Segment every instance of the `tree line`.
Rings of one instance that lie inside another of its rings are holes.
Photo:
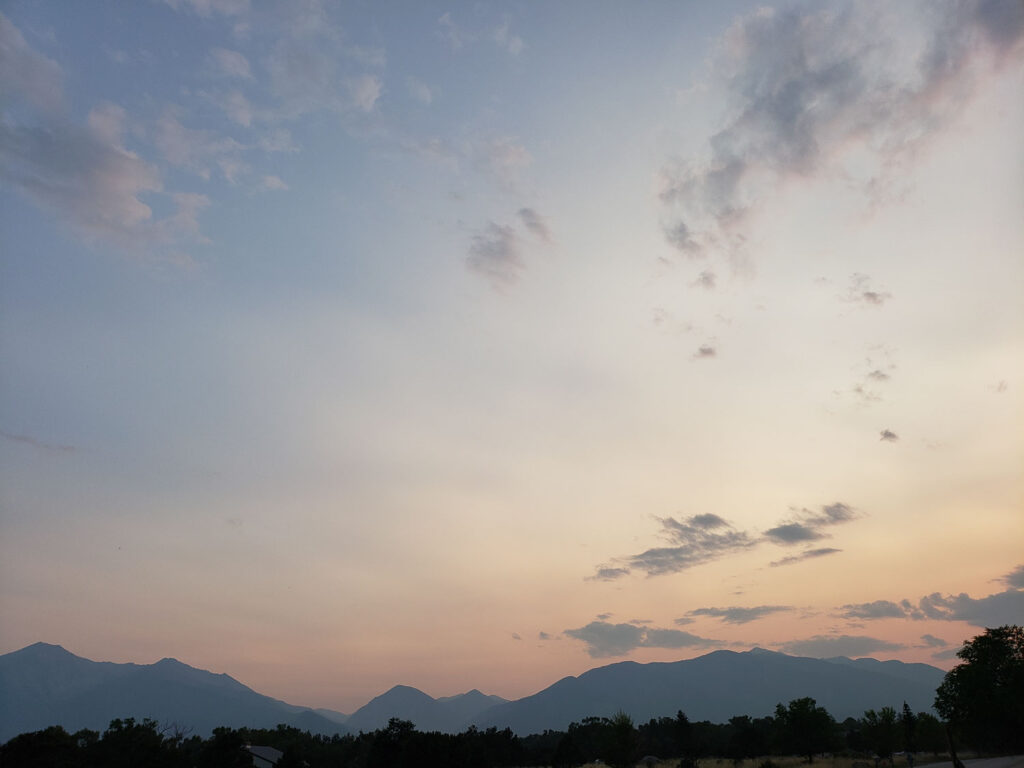
[[[115,719],[103,733],[87,730],[69,733],[59,726],[17,736],[0,747],[0,765],[4,768],[136,768],[232,768],[253,765],[246,744],[271,746],[283,752],[278,768],[404,768],[502,768],[514,766],[548,766],[568,768],[598,759],[615,768],[634,765],[645,756],[678,759],[680,768],[695,768],[702,758],[767,758],[761,768],[772,768],[770,756],[802,755],[810,764],[818,754],[844,752],[890,762],[896,752],[944,754],[955,741],[986,753],[1024,753],[1024,629],[1016,625],[992,629],[968,642],[959,653],[962,663],[948,673],[937,691],[935,706],[943,721],[928,712],[914,713],[905,702],[899,710],[889,705],[840,722],[811,698],[794,699],[767,717],[735,716],[725,723],[691,722],[683,712],[637,724],[624,712],[610,717],[589,717],[562,730],[520,737],[508,730],[470,728],[458,734],[418,731],[412,722],[393,718],[385,728],[355,735],[322,736],[280,724],[276,729],[218,728],[206,739],[151,720]]]

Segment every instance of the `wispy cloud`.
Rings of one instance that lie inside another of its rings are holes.
[[[899,435],[896,433],[888,429],[883,429],[880,433],[880,441],[891,442],[897,442],[899,439]]]
[[[626,655],[640,647],[663,648],[676,648],[693,647],[706,648],[721,645],[719,641],[701,637],[678,629],[647,628],[628,623],[613,624],[602,620],[596,620],[583,627],[564,630],[565,635],[585,643],[588,654],[594,658],[599,658]]]
[[[945,648],[950,644],[943,639],[927,633],[921,636],[921,639],[925,647],[938,648]]]
[[[532,234],[539,239],[545,242],[551,242],[552,238],[550,230],[545,220],[537,211],[532,208],[525,207],[518,210],[518,217],[525,228]]]
[[[216,73],[224,77],[244,79],[252,79],[251,69],[248,59],[238,51],[216,47],[210,50],[210,58]]]
[[[721,619],[724,623],[742,624],[754,621],[774,613],[792,611],[792,606],[766,605],[751,607],[733,607],[723,608],[711,607],[694,609],[688,612],[686,616],[705,616]]]
[[[702,359],[714,359],[717,355],[717,348],[709,344],[703,344],[696,350],[692,356],[693,359],[701,360]]]
[[[776,567],[796,564],[805,560],[818,558],[842,552],[841,549],[829,547],[810,549],[806,550],[797,555],[788,556],[776,561],[770,563],[770,567]]]
[[[203,18],[209,18],[216,15],[225,16],[239,16],[247,13],[250,8],[250,0],[163,0],[167,5],[177,10],[187,9]]]
[[[614,568],[607,566],[599,567],[597,573],[603,572],[616,579],[629,573],[634,569],[642,571],[649,576],[678,572],[717,558],[729,553],[749,548],[756,543],[746,532],[735,530],[725,519],[713,514],[700,514],[678,521],[673,517],[659,518],[662,536],[671,546],[653,548],[632,556],[622,559],[623,566]]]
[[[930,4],[921,12],[916,48],[891,31],[900,25],[895,19],[878,19],[885,6],[859,3],[801,6],[785,9],[760,8],[738,19],[724,37],[714,68],[732,101],[728,118],[713,131],[704,159],[668,162],[662,171],[666,238],[679,252],[692,256],[712,250],[732,254],[743,246],[748,218],[777,184],[837,169],[852,178],[860,178],[866,196],[880,187],[934,135],[940,132],[972,96],[971,84],[981,68],[1001,66],[1020,53],[1024,30],[1019,3],[977,3]],[[866,288],[858,292],[862,301],[879,305],[889,298],[885,292]],[[847,162],[851,146],[859,148],[858,164]]]
[[[12,442],[49,452],[65,453],[72,452],[76,450],[75,446],[67,444],[52,443],[38,439],[29,435],[12,433],[4,430],[0,430],[0,437]]]
[[[711,270],[703,270],[691,284],[692,287],[698,287],[707,290],[715,290],[717,283],[717,276],[715,272]]]
[[[843,298],[846,302],[856,303],[871,307],[880,307],[893,297],[890,293],[874,286],[869,276],[859,273],[854,273],[850,279],[850,284]]]
[[[47,113],[55,113],[63,106],[63,72],[56,62],[35,50],[29,45],[20,31],[4,14],[0,12],[0,96],[15,95],[30,102],[34,108]]]
[[[485,230],[472,238],[466,263],[469,269],[482,275],[496,288],[506,287],[515,282],[525,265],[521,255],[519,238],[513,227],[489,222]]]

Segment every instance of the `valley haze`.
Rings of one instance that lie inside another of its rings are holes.
[[[414,723],[419,730],[458,733],[469,727],[509,729],[520,735],[566,729],[571,722],[626,711],[637,723],[683,711],[694,721],[724,722],[734,715],[766,716],[772,714],[776,705],[809,695],[838,719],[862,716],[865,710],[908,703],[914,711],[930,711],[935,692],[945,673],[933,666],[871,659],[810,659],[757,649],[746,652],[716,651],[694,659],[665,663],[623,662],[592,669],[577,677],[567,677],[530,696],[512,702],[474,690],[460,695],[436,699],[414,688],[398,684],[350,714],[292,705],[260,694],[228,676],[196,669],[169,657],[150,665],[99,663],[73,655],[60,646],[38,643],[0,657],[0,743],[20,734],[60,724],[70,733],[85,728],[101,731],[115,718],[147,718],[207,736],[218,726],[271,728],[281,723],[320,734],[371,732],[385,727],[393,716]]]

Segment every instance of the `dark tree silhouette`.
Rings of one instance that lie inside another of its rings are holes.
[[[900,742],[900,729],[895,710],[891,707],[884,707],[878,712],[872,709],[865,712],[863,720],[862,735],[867,747],[880,758],[892,761],[892,756]]]
[[[823,753],[831,750],[836,741],[836,723],[826,709],[818,706],[814,698],[807,697],[790,701],[786,708],[781,703],[776,706],[775,718],[778,724],[783,750],[806,757],[808,763],[812,763],[814,755]]]
[[[967,642],[957,655],[963,661],[949,672],[937,690],[935,709],[969,745],[983,751],[1009,753],[1024,750],[1024,628],[1015,624],[986,629],[984,633]]]

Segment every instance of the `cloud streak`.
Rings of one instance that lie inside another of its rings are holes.
[[[687,613],[687,617],[704,616],[721,619],[724,623],[737,624],[745,624],[775,613],[793,610],[791,606],[765,605],[752,607],[733,607],[723,608],[709,607],[692,610]]]

